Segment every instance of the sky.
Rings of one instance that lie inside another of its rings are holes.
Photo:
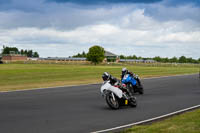
[[[106,50],[112,52],[118,55],[135,55],[145,57],[153,57],[157,56],[170,58],[175,56],[178,57],[182,56],[191,57],[196,59],[200,58],[200,0],[0,0],[0,50],[3,46],[16,47],[20,49],[31,49],[38,52],[41,57],[66,57],[74,55],[78,53],[87,52],[90,47],[94,45],[102,46]]]

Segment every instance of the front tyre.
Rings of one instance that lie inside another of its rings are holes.
[[[129,103],[130,106],[132,107],[136,107],[137,106],[137,102],[135,97],[131,97],[133,98],[130,98]]]
[[[134,96],[135,90],[135,89],[130,82],[129,84],[128,82],[127,87],[128,89],[132,96],[133,94]]]
[[[113,109],[118,109],[119,107],[119,102],[115,95],[114,94],[115,98],[115,101],[113,98],[112,93],[108,93],[106,96],[106,101],[109,107]]]

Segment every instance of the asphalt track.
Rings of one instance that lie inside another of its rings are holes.
[[[123,125],[148,119],[159,116],[179,110],[200,104],[200,80],[197,74],[193,75],[189,75],[169,77],[146,79],[142,80],[145,90],[145,95],[136,95],[138,101],[138,105],[136,108],[124,107],[118,110],[111,110],[107,105],[103,98],[100,95],[100,84],[66,87],[54,88],[12,92],[4,93],[0,93],[0,132],[3,133],[74,133],[72,132],[85,133],[106,129]]]

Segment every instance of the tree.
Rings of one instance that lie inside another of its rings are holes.
[[[19,52],[18,48],[14,47],[11,47],[3,46],[2,54],[18,54],[25,55],[29,57],[35,57],[33,56],[38,57],[39,57],[39,55],[36,51],[34,54],[33,50],[25,50],[21,49]]]
[[[162,62],[166,63],[170,61],[169,60],[166,56],[166,58],[162,58]]]
[[[24,50],[22,48],[20,53],[22,54],[20,55],[24,55]]]
[[[82,57],[86,57],[86,54],[83,50],[82,55]]]
[[[120,59],[125,59],[126,57],[124,55],[120,55]]]
[[[105,57],[104,56],[104,52],[105,54],[104,48],[103,48],[99,46],[96,45],[91,47],[90,46],[89,51],[87,55],[87,60],[88,60],[95,64],[95,65],[101,62],[102,62]]]
[[[170,62],[174,63],[179,61],[178,60],[176,57],[174,57],[170,59]]]
[[[72,57],[82,57],[80,58],[85,57],[87,56],[85,52],[83,50],[82,54],[78,53],[77,55],[73,55]]]
[[[137,56],[135,55],[133,55],[132,59],[137,59]]]
[[[157,56],[152,59],[158,62],[161,62],[162,61],[161,57]]]
[[[3,50],[2,54],[11,54],[13,52],[15,54],[17,54],[19,52],[18,49],[19,48],[13,47],[7,47],[3,46]]]
[[[191,58],[186,58],[186,62],[189,63],[193,63],[193,59],[190,57]]]
[[[32,50],[28,50],[27,55],[27,57],[33,57],[33,51]]]
[[[130,56],[127,56],[126,59],[132,59],[132,58],[131,54]]]
[[[186,57],[185,56],[181,56],[179,59],[179,63],[186,63],[187,61]]]
[[[26,50],[25,49],[24,54],[27,55],[28,51]]]
[[[36,52],[34,52],[33,57],[39,57],[39,54]]]

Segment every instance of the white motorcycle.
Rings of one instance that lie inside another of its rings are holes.
[[[135,97],[131,96],[127,89],[122,89],[124,90],[119,89],[119,85],[115,85],[113,86],[111,85],[109,80],[107,81],[106,81],[102,84],[101,89],[101,94],[105,99],[109,107],[113,109],[118,109],[120,106],[129,105],[133,107],[136,107],[137,106],[137,102]]]

